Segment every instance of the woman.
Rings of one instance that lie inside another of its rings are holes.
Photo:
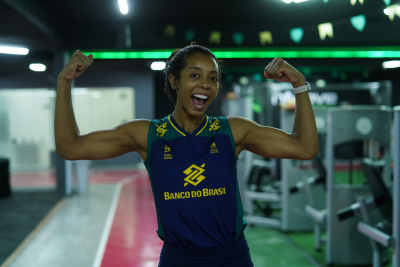
[[[86,135],[79,135],[79,130],[75,120],[71,102],[71,81],[82,74],[93,63],[93,55],[86,56],[77,50],[58,77],[58,87],[55,116],[55,135],[57,155],[69,160],[92,160],[113,158],[132,151],[137,151],[142,158],[149,174],[156,206],[158,225],[157,235],[165,242],[160,257],[160,266],[253,266],[243,231],[246,226],[236,176],[236,161],[242,150],[247,150],[265,157],[309,160],[318,154],[318,141],[315,120],[308,93],[309,88],[303,75],[281,58],[276,58],[265,68],[264,77],[292,83],[296,96],[296,110],[293,132],[289,134],[278,129],[261,126],[249,120],[239,117],[208,117],[204,113],[221,88],[221,66],[212,52],[207,48],[193,44],[181,49],[175,50],[168,59],[164,72],[166,77],[165,90],[175,105],[174,113],[158,120],[132,120],[109,130],[92,132]]]

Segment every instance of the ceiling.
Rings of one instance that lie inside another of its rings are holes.
[[[400,24],[400,18],[396,16],[393,22],[382,12],[386,6],[383,0],[364,0],[364,4],[356,3],[353,7],[348,0],[329,0],[326,4],[321,0],[311,0],[301,3],[287,4],[280,0],[251,0],[243,1],[221,0],[184,1],[180,0],[127,0],[130,10],[127,15],[122,15],[119,10],[117,0],[76,0],[62,1],[40,0],[0,0],[0,45],[21,45],[29,48],[31,52],[24,60],[42,59],[42,61],[51,61],[55,49],[154,49],[182,47],[189,42],[186,38],[186,31],[191,30],[195,31],[194,39],[200,44],[210,47],[237,47],[232,38],[232,33],[241,32],[244,37],[241,47],[260,47],[259,31],[271,31],[274,43],[265,45],[269,47],[290,47],[355,46],[398,46],[400,42],[398,31]],[[323,42],[319,37],[318,24],[332,22],[334,30],[334,38],[327,37]],[[14,56],[0,55],[0,61],[9,63],[7,67],[0,63],[0,71],[12,71],[19,66]],[[358,31],[350,24],[350,17],[364,14],[367,22],[363,32]],[[380,64],[381,60],[330,60],[328,64]],[[289,32],[291,28],[304,28],[304,37],[298,45],[292,41]],[[221,44],[209,44],[210,31],[221,31]],[[174,37],[164,35],[166,25],[174,25],[175,29]],[[255,65],[260,64],[260,60],[238,60],[239,64]],[[131,46],[127,45],[125,30],[126,25],[130,26]],[[327,64],[327,60],[311,60],[316,64]],[[304,59],[298,62],[304,65],[312,61]],[[391,0],[392,4],[400,4],[400,0]]]
[[[400,25],[400,18],[396,17],[392,23],[382,11],[386,6],[382,0],[364,0],[364,4],[356,3],[353,7],[348,0],[329,0],[327,4],[320,0],[311,0],[301,3],[287,4],[280,0],[253,0],[243,1],[221,0],[184,1],[180,0],[154,0],[150,1],[128,0],[130,11],[126,16],[120,13],[117,0],[76,0],[62,1],[40,0],[1,0],[0,5],[0,43],[24,44],[35,50],[48,50],[55,46],[71,49],[108,49],[125,48],[142,49],[179,47],[187,43],[185,33],[189,28],[195,31],[195,40],[204,45],[208,45],[210,31],[221,31],[221,43],[217,47],[235,47],[232,37],[233,32],[242,32],[244,36],[243,47],[261,46],[258,35],[259,31],[271,31],[273,36],[273,46],[357,46],[398,45],[400,41],[400,35],[396,34]],[[334,38],[321,41],[318,34],[318,24],[332,22],[334,29]],[[360,33],[350,25],[350,17],[365,14],[367,21],[364,31]],[[304,37],[298,45],[290,39],[289,30],[298,27],[304,28]],[[131,29],[131,47],[125,47],[124,29],[127,23]],[[167,24],[174,25],[176,29],[174,37],[164,36],[164,31]],[[400,1],[392,0],[392,4]]]

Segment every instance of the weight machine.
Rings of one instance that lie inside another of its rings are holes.
[[[392,264],[393,267],[400,267],[399,239],[400,229],[400,106],[394,108],[394,175],[393,199],[390,192],[382,178],[377,165],[368,160],[363,163],[363,169],[368,181],[373,197],[367,198],[360,197],[357,202],[348,207],[338,211],[337,215],[339,220],[344,220],[355,216],[361,212],[363,221],[358,222],[358,231],[368,237],[373,251],[372,262],[373,260],[373,267],[382,267],[387,261],[387,247],[393,247]],[[379,222],[374,228],[371,212],[374,208],[378,208],[384,220]]]
[[[329,264],[359,265],[366,264],[371,264],[371,259],[366,258],[365,255],[373,252],[365,237],[357,232],[356,227],[358,222],[357,218],[351,218],[341,222],[336,215],[337,211],[342,209],[350,205],[357,199],[361,197],[367,198],[370,194],[369,186],[361,185],[354,185],[341,182],[335,181],[334,160],[334,147],[340,144],[358,140],[372,139],[378,141],[384,147],[384,163],[378,161],[383,167],[383,176],[386,184],[390,183],[391,166],[390,141],[391,115],[391,108],[386,106],[347,106],[349,107],[334,108],[328,109],[328,122],[326,152],[327,181],[326,210],[318,210],[310,205],[306,206],[306,211],[319,225],[323,225],[325,220],[327,233],[325,241],[326,245],[326,263]],[[376,212],[370,215],[374,218],[381,219],[380,214]],[[323,244],[323,237],[319,236],[315,239],[320,239]],[[316,235],[320,235],[321,231],[316,231]]]

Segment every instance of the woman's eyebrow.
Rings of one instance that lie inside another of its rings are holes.
[[[191,69],[203,70],[199,67],[192,67],[187,70],[188,71]],[[217,73],[219,73],[217,71],[213,70],[210,72]]]

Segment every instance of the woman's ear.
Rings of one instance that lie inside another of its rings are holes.
[[[168,77],[168,79],[172,88],[172,89],[176,90],[176,81],[174,76],[171,72]]]

